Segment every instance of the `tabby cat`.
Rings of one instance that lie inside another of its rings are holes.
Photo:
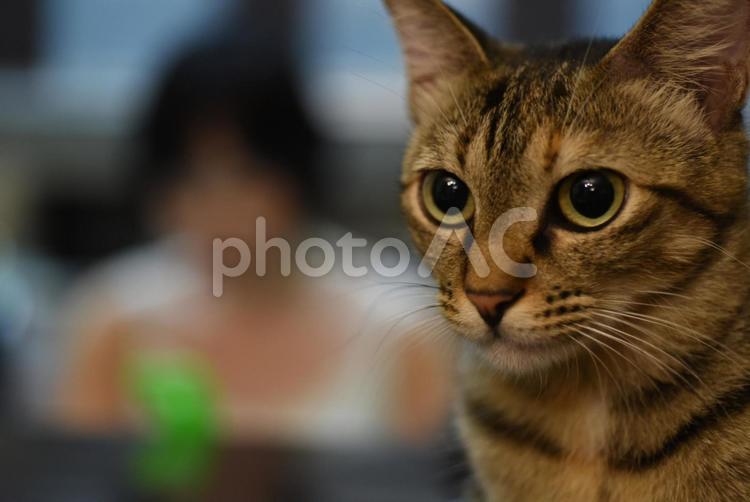
[[[679,501],[750,500],[750,246],[747,187],[748,143],[741,114],[748,87],[750,46],[750,0],[656,0],[633,30],[620,41],[578,42],[546,49],[499,44],[439,0],[385,0],[402,42],[410,83],[410,106],[415,128],[405,159],[403,206],[416,245],[423,253],[440,232],[448,242],[433,270],[444,315],[466,342],[460,377],[459,427],[475,474],[474,498],[489,501]],[[474,250],[488,256],[499,245],[515,263],[534,265],[536,273],[520,278],[488,258],[489,270],[480,274],[468,260]],[[538,216],[509,226],[502,240],[491,245],[489,235],[495,220],[513,208],[533,208]]]

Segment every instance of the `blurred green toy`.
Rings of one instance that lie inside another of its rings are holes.
[[[172,355],[166,357],[141,357],[130,366],[129,378],[132,394],[148,421],[149,433],[135,460],[136,476],[142,487],[150,492],[178,492],[192,491],[203,486],[210,476],[216,454],[218,442],[218,432],[216,407],[217,395],[210,373],[192,358]]]

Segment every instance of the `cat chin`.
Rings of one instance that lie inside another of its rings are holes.
[[[576,351],[574,346],[564,340],[534,339],[521,339],[508,336],[497,336],[490,341],[479,344],[478,349],[484,359],[499,371],[512,375],[523,376],[530,374],[535,374],[556,368],[575,357]]]
[[[580,346],[564,335],[551,337],[545,332],[535,332],[534,328],[522,322],[514,322],[509,316],[494,332],[482,322],[467,318],[463,323],[456,322],[456,319],[451,319],[455,328],[455,334],[464,340],[469,351],[477,356],[479,361],[486,363],[502,373],[515,376],[536,375],[570,363],[578,354]]]

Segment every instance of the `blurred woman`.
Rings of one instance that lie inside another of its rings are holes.
[[[445,405],[448,373],[442,358],[413,344],[378,354],[381,338],[356,335],[362,321],[354,301],[331,288],[330,280],[282,275],[279,249],[268,250],[267,274],[261,277],[252,269],[238,278],[225,278],[222,298],[212,296],[212,240],[238,237],[254,248],[257,217],[266,218],[266,239],[283,238],[294,246],[310,228],[322,184],[313,167],[318,140],[306,116],[285,62],[262,56],[242,44],[227,40],[202,44],[189,50],[166,72],[139,138],[143,156],[134,193],[155,236],[152,242],[99,268],[80,284],[68,317],[73,344],[60,398],[61,422],[78,432],[110,434],[147,428],[160,430],[167,444],[143,463],[145,474],[179,486],[210,462],[210,444],[288,445],[305,448],[372,444],[387,438],[414,440],[427,438],[441,425]],[[336,196],[337,187],[328,187],[326,196]],[[227,251],[226,262],[238,259]]]

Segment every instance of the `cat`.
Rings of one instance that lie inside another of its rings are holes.
[[[536,48],[498,43],[440,0],[385,0],[401,41],[409,79],[409,102],[414,130],[404,161],[402,206],[415,244],[422,254],[440,233],[448,243],[433,265],[442,312],[466,345],[461,360],[457,424],[476,478],[470,496],[485,501],[617,501],[750,500],[750,237],[748,233],[748,141],[742,118],[750,67],[750,0],[655,0],[631,32],[619,41],[575,42],[554,47]],[[535,275],[519,277],[489,258],[487,271],[480,274],[467,258],[476,250],[488,258],[499,246],[513,262],[534,266]],[[512,208],[533,208],[537,216],[510,225],[500,241],[488,238],[494,222]]]

